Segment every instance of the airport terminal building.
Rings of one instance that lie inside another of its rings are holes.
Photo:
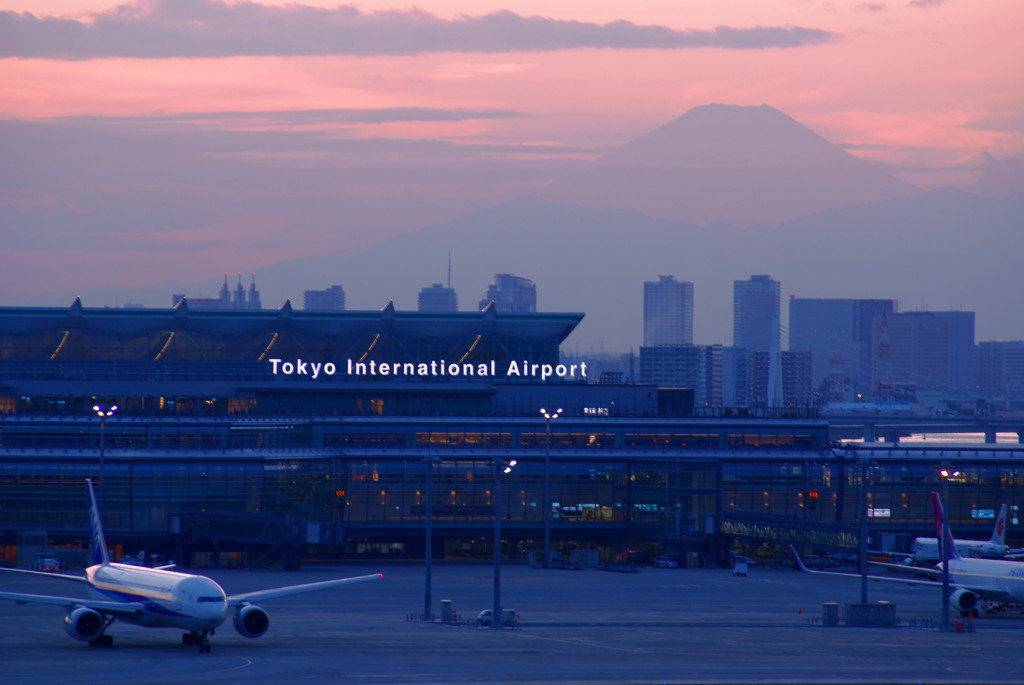
[[[0,308],[0,553],[10,563],[29,539],[54,547],[80,545],[87,537],[85,478],[96,481],[109,539],[118,553],[159,552],[191,565],[246,564],[311,557],[423,558],[429,527],[434,558],[490,558],[495,511],[501,518],[503,555],[524,561],[541,549],[546,524],[555,551],[596,550],[603,561],[639,561],[660,553],[678,555],[688,563],[718,563],[736,538],[761,546],[795,537],[821,549],[845,548],[867,505],[872,531],[926,534],[933,529],[928,494],[941,487],[937,467],[955,459],[960,474],[951,488],[951,520],[956,531],[986,536],[992,510],[1011,505],[1010,538],[1019,530],[1018,506],[1024,503],[1024,451],[1017,446],[959,450],[841,448],[829,440],[829,422],[803,412],[758,416],[694,408],[686,389],[599,383],[583,363],[564,360],[558,350],[584,315],[571,313],[398,312],[390,304],[379,311],[190,310],[185,299],[169,310],[87,309],[77,301],[68,308]],[[539,409],[563,409],[557,418],[544,419]]]

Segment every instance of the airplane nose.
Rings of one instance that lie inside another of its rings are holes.
[[[200,606],[199,612],[203,621],[214,622],[218,625],[227,617],[227,607],[226,603],[208,603]]]

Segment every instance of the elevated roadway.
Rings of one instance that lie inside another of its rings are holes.
[[[914,434],[943,433],[962,433],[984,434],[986,444],[995,444],[999,433],[1016,433],[1018,443],[1024,444],[1024,418],[1008,417],[965,417],[941,415],[934,416],[856,412],[858,413],[829,414],[822,416],[829,422],[829,437],[833,440],[851,440],[862,439],[866,442],[882,441],[897,444],[900,439]]]

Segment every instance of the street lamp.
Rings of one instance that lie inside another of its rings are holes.
[[[939,472],[943,485],[941,507],[941,520],[937,532],[939,536],[939,554],[942,566],[942,607],[940,619],[940,626],[942,630],[949,630],[950,593],[949,560],[951,550],[946,548],[952,538],[949,527],[947,508],[950,478],[959,476],[959,472],[952,469],[947,466],[942,466]]]
[[[495,459],[493,463],[495,467],[494,502],[494,579],[492,613],[490,625],[491,629],[499,630],[503,628],[503,616],[501,607],[500,590],[501,518],[501,484],[502,476],[510,473],[517,463],[515,459],[507,460]]]
[[[543,555],[543,568],[550,568],[550,522],[551,514],[550,491],[550,475],[551,421],[558,418],[564,409],[560,408],[552,412],[548,412],[545,408],[541,408],[540,413],[546,422],[545,460],[544,477],[543,506],[544,511],[543,516],[544,534]]]
[[[109,417],[113,416],[118,409],[118,405],[113,405],[107,408],[100,404],[95,404],[93,410],[100,420],[100,440],[99,445],[100,467],[100,506],[101,512],[105,513],[105,420]]]
[[[439,459],[433,456],[427,456],[424,461],[426,470],[425,515],[425,588],[423,620],[427,621],[432,620],[432,475],[434,464],[438,463]]]
[[[868,520],[869,514],[867,492],[869,465],[866,455],[861,455],[861,513],[860,520],[859,545],[861,576],[861,603],[866,605],[868,601],[867,584],[867,572],[868,568],[867,553]]]

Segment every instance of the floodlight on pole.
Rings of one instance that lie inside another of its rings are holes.
[[[429,455],[424,460],[426,475],[425,500],[425,541],[424,545],[425,551],[424,576],[425,584],[423,621],[433,621],[432,604],[432,567],[433,545],[432,520],[432,493],[433,489],[432,476],[434,465],[441,461],[437,456]]]
[[[517,463],[514,459],[506,461],[501,459],[494,459],[495,468],[494,501],[494,572],[492,613],[489,628],[499,630],[503,628],[503,615],[501,606],[500,589],[501,517],[501,480],[502,474],[508,474]]]
[[[952,550],[947,548],[952,538],[949,527],[949,509],[948,505],[949,485],[949,480],[959,476],[960,472],[952,469],[947,466],[942,466],[938,472],[942,480],[941,524],[937,533],[939,537],[938,544],[940,560],[942,567],[941,579],[942,585],[942,605],[940,617],[940,629],[949,630],[950,593],[949,560]]]
[[[100,421],[100,430],[99,453],[100,460],[99,469],[99,492],[100,507],[101,511],[105,511],[105,420],[114,415],[118,408],[116,404],[109,407],[99,404],[95,404],[93,409]]]
[[[546,431],[545,450],[544,485],[543,498],[543,521],[544,533],[543,556],[543,568],[550,568],[550,522],[551,514],[550,491],[550,477],[551,421],[558,418],[563,411],[562,407],[550,412],[544,408],[540,408],[540,414],[545,420]]]

